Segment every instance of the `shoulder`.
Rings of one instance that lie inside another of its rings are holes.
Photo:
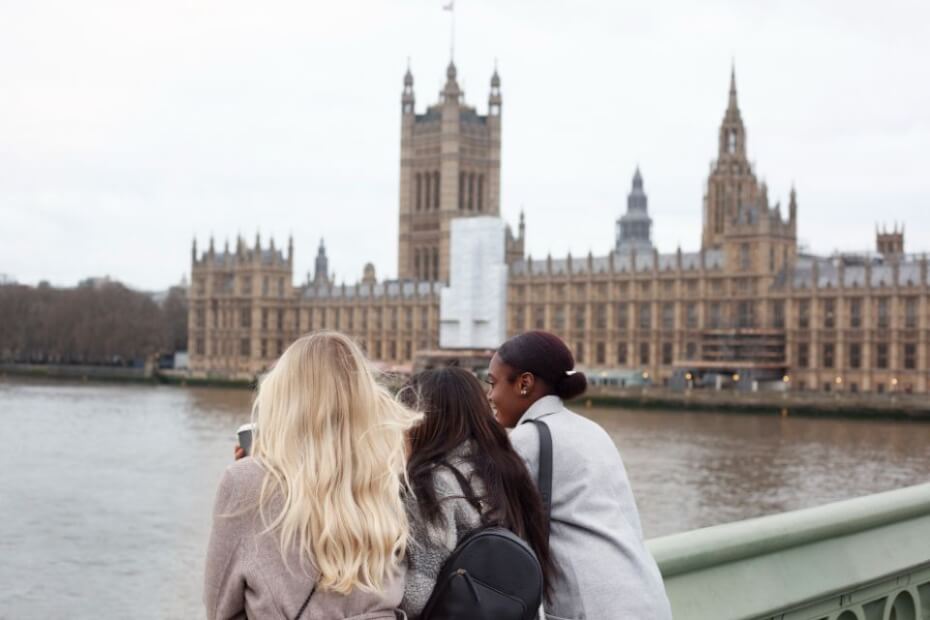
[[[218,488],[216,503],[216,508],[225,512],[246,508],[257,503],[266,470],[252,457],[246,457],[231,464],[225,469]]]

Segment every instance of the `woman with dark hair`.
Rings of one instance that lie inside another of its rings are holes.
[[[551,553],[560,570],[552,586],[553,594],[546,608],[548,619],[599,620],[671,620],[671,612],[660,572],[644,544],[638,512],[620,455],[608,434],[595,423],[566,409],[562,401],[583,395],[587,385],[585,374],[575,369],[572,353],[556,335],[532,330],[503,343],[491,360],[488,378],[490,386],[488,395],[501,425],[512,429],[509,438],[535,478],[540,466],[540,434],[532,420],[547,424],[552,437]]]
[[[541,499],[521,457],[515,452],[505,431],[495,420],[481,383],[469,372],[459,368],[444,368],[416,374],[400,393],[402,403],[424,413],[424,420],[409,432],[408,478],[413,495],[406,498],[411,533],[407,551],[407,570],[405,592],[401,607],[411,618],[417,618],[431,595],[444,562],[464,537],[479,527],[495,525],[509,529],[528,542],[541,564],[546,592],[553,572]]]

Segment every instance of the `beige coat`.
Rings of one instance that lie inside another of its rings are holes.
[[[213,524],[206,561],[204,596],[207,618],[213,620],[248,618],[293,620],[315,584],[315,574],[303,572],[296,548],[289,554],[287,567],[280,555],[278,537],[273,533],[265,533],[257,507],[264,470],[249,456],[229,466],[221,480],[214,509]],[[387,583],[386,591],[379,594],[356,592],[347,596],[316,589],[301,620],[393,620],[403,595],[404,570],[402,565]]]

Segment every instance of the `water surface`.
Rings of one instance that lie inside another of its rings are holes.
[[[248,419],[250,392],[235,390],[0,381],[0,427],[3,433],[0,473],[0,618],[12,620],[58,616],[73,618],[203,618],[200,601],[203,561],[215,488],[224,467],[230,462],[236,427]],[[799,508],[924,482],[930,469],[930,424],[827,420],[684,412],[592,409],[579,411],[604,425],[618,444],[635,492],[647,537]]]

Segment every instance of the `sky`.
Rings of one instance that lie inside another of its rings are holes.
[[[358,281],[366,262],[374,262],[380,279],[396,276],[401,79],[410,59],[419,113],[437,100],[450,56],[450,13],[442,10],[443,0],[300,2],[224,0],[32,0],[0,3],[0,243],[0,274],[31,285],[43,279],[67,287],[86,277],[108,275],[142,290],[164,289],[189,274],[192,239],[203,249],[213,234],[218,249],[238,235],[295,242],[295,283],[311,270],[318,243],[323,237],[337,281]],[[735,64],[740,107],[747,130],[749,155],[773,202],[785,204],[793,182],[799,195],[799,240],[814,252],[871,250],[876,224],[906,223],[906,251],[930,252],[930,6],[925,2],[701,0],[653,1],[455,0],[455,58],[466,101],[484,114],[495,61],[502,79],[502,216],[514,224],[521,209],[526,211],[528,252],[535,257],[606,253],[614,244],[614,221],[623,213],[635,166],[642,168],[657,247],[664,252],[699,249],[704,188],[726,103],[731,64]]]

